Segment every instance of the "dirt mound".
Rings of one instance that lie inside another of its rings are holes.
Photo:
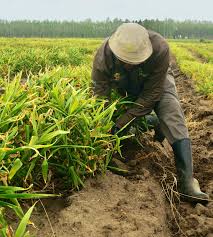
[[[143,176],[144,181],[138,180],[131,181],[123,177],[108,172],[106,176],[87,181],[85,189],[70,197],[70,206],[62,208],[63,203],[58,203],[56,208],[54,203],[49,203],[49,207],[47,209],[55,235],[61,237],[76,236],[107,237],[112,236],[145,237],[154,236],[165,237],[170,236],[166,222],[165,203],[165,199],[160,186],[149,174],[147,170],[146,176]],[[40,230],[37,230],[35,234],[39,237],[43,237],[54,236],[50,229],[49,223],[45,219],[45,215],[40,218],[36,218],[35,223]]]

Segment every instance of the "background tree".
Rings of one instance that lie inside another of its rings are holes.
[[[30,21],[26,20],[18,21],[10,21],[0,20],[0,36],[3,37],[70,37],[80,37],[84,38],[91,37],[101,37],[101,38],[109,36],[113,33],[118,26],[124,22],[131,22],[127,19],[123,20],[116,18],[112,20],[108,18],[104,21],[97,21],[93,22],[90,18],[83,21],[78,22],[72,21]],[[148,29],[158,32],[162,35],[167,38],[200,38],[213,39],[213,22],[203,21],[192,21],[188,20],[184,21],[175,21],[171,19],[159,20],[137,19],[132,21],[142,25]]]

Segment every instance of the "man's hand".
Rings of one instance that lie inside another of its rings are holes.
[[[120,129],[120,127],[119,129],[116,125],[116,123],[111,129],[110,133],[113,135],[117,134]]]

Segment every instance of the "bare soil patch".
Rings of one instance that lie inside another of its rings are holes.
[[[90,237],[112,236],[116,237],[121,236],[135,237],[140,236],[154,236],[165,237],[170,236],[166,222],[165,203],[165,199],[160,186],[151,176],[147,177],[145,182],[140,180],[131,181],[123,177],[108,172],[105,177],[99,177],[86,181],[86,188],[79,192],[69,198],[70,206],[64,206],[63,200],[57,202],[48,203],[47,210],[54,230],[55,236],[65,237],[72,236],[92,236]],[[45,216],[40,216],[40,211],[38,210],[39,219],[34,215],[35,223],[39,229],[35,233],[37,237],[50,236],[54,236],[50,229],[49,223],[45,220]]]

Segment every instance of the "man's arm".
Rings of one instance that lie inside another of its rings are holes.
[[[102,72],[99,70],[94,66],[93,65],[92,73],[93,89],[94,95],[98,96],[99,97],[110,99],[111,89],[110,84],[110,80],[108,76],[103,72]]]
[[[159,101],[164,89],[164,85],[166,77],[169,64],[169,48],[162,53],[162,54],[158,56],[156,65],[152,73],[144,82],[144,86],[143,90],[141,94],[135,102],[138,105],[134,105],[134,107],[129,109],[126,113],[117,120],[116,124],[118,128],[122,128],[124,126],[133,119],[139,117],[141,117],[151,112],[155,105],[157,101]]]
[[[110,80],[111,82],[110,65],[113,63],[109,60],[111,59],[110,55],[110,51],[109,51],[107,42],[106,40],[98,50],[94,58],[92,72],[93,91],[96,96],[105,98],[110,99],[111,89],[111,85]]]

